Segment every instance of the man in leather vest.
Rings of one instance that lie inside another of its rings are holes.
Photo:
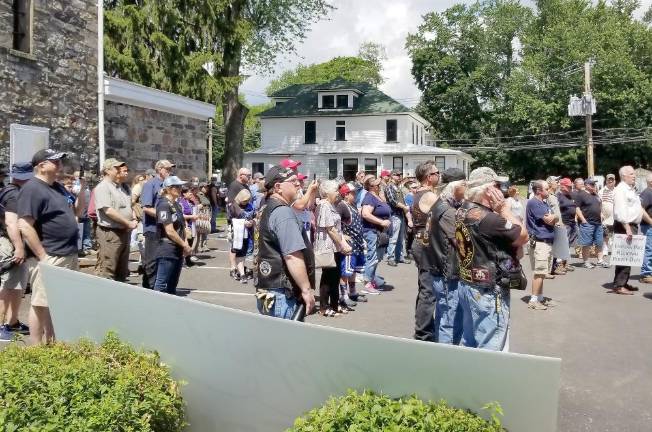
[[[291,319],[300,302],[304,304],[308,315],[314,307],[315,301],[312,290],[314,286],[314,256],[312,247],[302,225],[290,205],[296,197],[300,186],[296,173],[291,169],[280,166],[275,166],[270,169],[265,177],[265,188],[271,193],[262,212],[255,236],[256,246],[254,283],[256,287],[257,307],[261,314],[287,319]]]
[[[524,289],[519,259],[522,254],[521,248],[528,240],[528,234],[521,221],[512,214],[501,191],[501,183],[507,182],[508,178],[499,176],[489,167],[481,167],[470,173],[466,195],[467,201],[457,210],[455,233],[460,275],[458,291],[463,313],[463,328],[462,345],[499,351],[508,351],[508,335],[510,311],[510,288]]]
[[[432,207],[428,216],[430,244],[432,250],[433,264],[431,271],[432,275],[435,300],[434,333],[436,342],[459,345],[462,334],[462,313],[458,295],[459,270],[455,245],[455,226],[457,209],[463,204],[466,187],[466,174],[458,168],[449,168],[442,174],[441,178],[443,185],[439,199]]]
[[[432,276],[431,269],[433,264],[432,257],[432,251],[429,245],[429,232],[426,228],[428,213],[437,199],[434,189],[439,182],[439,171],[432,160],[418,165],[415,170],[415,175],[420,186],[414,194],[414,199],[411,211],[413,220],[413,227],[415,238],[412,249],[412,253],[418,270],[418,291],[415,309],[415,339],[426,341],[435,341],[433,316],[435,307],[435,301],[432,286]]]

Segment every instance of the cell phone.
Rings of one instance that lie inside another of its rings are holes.
[[[313,176],[313,181],[317,180],[316,179],[316,173],[314,173]]]

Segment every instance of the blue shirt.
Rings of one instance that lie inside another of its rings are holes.
[[[528,200],[526,208],[526,224],[527,230],[530,235],[543,240],[554,240],[554,227],[545,223],[542,218],[547,214],[552,214],[552,210],[547,203],[536,198]]]
[[[145,183],[140,198],[140,202],[143,207],[149,207],[155,210],[158,199],[158,196],[163,184],[163,180],[157,177],[155,177]],[[143,232],[157,232],[157,218],[150,216],[145,213],[143,223]]]
[[[383,220],[389,220],[391,213],[391,209],[389,205],[371,193],[367,193],[364,198],[362,202],[362,206],[372,206],[373,208],[372,214],[376,217]],[[364,231],[373,230],[382,230],[382,227],[374,224],[370,222],[363,218],[363,227]]]

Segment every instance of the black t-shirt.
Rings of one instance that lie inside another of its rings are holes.
[[[557,196],[559,203],[562,220],[563,223],[569,225],[574,225],[577,205],[572,195],[568,196],[560,192]]]
[[[585,191],[579,191],[574,194],[575,202],[580,209],[585,218],[588,223],[597,224],[601,224],[601,202],[598,196],[589,193]]]
[[[507,221],[506,219],[492,211],[488,212],[479,225],[479,230],[495,244],[497,248],[504,251],[508,251],[513,254],[515,250],[513,243],[515,241],[519,238],[521,231],[521,227],[520,226]]]
[[[6,233],[5,212],[17,213],[17,200],[20,188],[18,185],[10,184],[4,188],[0,189],[0,234]]]
[[[185,224],[182,207],[176,202],[171,202],[166,198],[162,198],[158,200],[156,207],[157,223],[157,227],[159,238],[159,243],[156,252],[156,258],[180,258],[183,254],[183,248],[168,238],[165,230],[165,226],[171,224],[178,235],[185,240]]]
[[[243,184],[235,179],[229,186],[227,194],[227,197],[230,202],[233,202],[235,198],[239,192],[245,189],[248,189],[248,186]]]
[[[652,217],[652,188],[647,187],[640,195],[641,203],[641,205],[645,210],[650,217]]]
[[[34,219],[34,226],[43,247],[48,255],[57,256],[65,256],[77,253],[78,224],[73,210],[70,206],[63,186],[56,182],[51,186],[41,179],[34,177],[21,187],[17,201],[17,214],[19,218],[30,217]]]

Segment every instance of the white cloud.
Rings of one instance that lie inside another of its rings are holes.
[[[408,106],[417,104],[420,92],[414,84],[411,72],[411,61],[405,49],[405,41],[408,34],[416,32],[424,14],[433,11],[443,11],[458,1],[452,0],[332,0],[337,9],[330,14],[329,19],[314,24],[305,41],[297,46],[297,54],[289,58],[279,57],[275,73],[269,76],[254,75],[246,80],[241,89],[250,102],[256,104],[266,101],[265,88],[272,79],[280,75],[283,71],[295,68],[298,64],[309,64],[325,62],[335,57],[356,55],[360,44],[366,41],[372,41],[386,46],[388,58],[384,63],[382,74],[386,80],[381,89],[391,96]],[[643,0],[635,15],[639,18],[651,4],[652,0]],[[524,0],[523,4],[532,6],[533,0]]]

